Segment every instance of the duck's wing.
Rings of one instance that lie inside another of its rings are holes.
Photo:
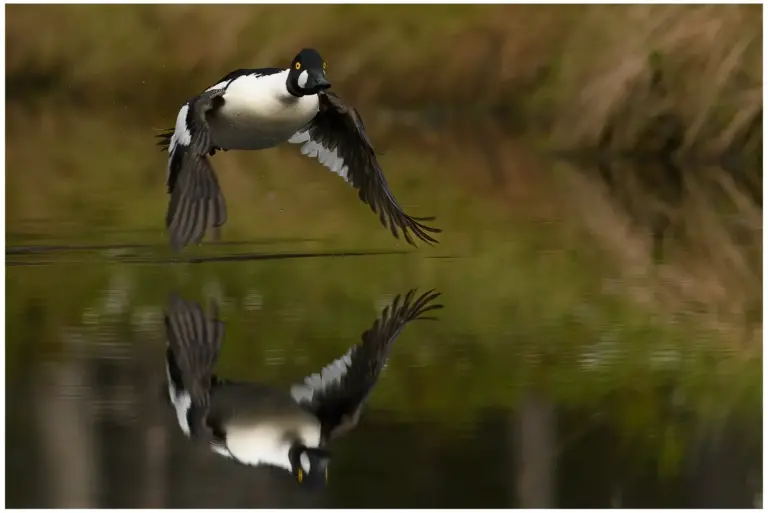
[[[185,391],[189,393],[191,405],[187,415],[190,431],[194,435],[200,434],[205,425],[210,405],[210,389],[214,379],[213,370],[216,364],[225,332],[224,323],[218,320],[216,311],[211,312],[210,318],[207,318],[199,304],[185,301],[174,294],[170,300],[165,316],[166,333],[170,351],[169,362],[169,371],[172,379],[174,372],[178,372]]]
[[[400,231],[408,243],[415,246],[412,235],[428,244],[438,242],[430,234],[441,233],[440,229],[428,226],[422,222],[434,220],[433,217],[412,217],[406,214],[397,202],[390,190],[358,112],[352,107],[344,104],[338,96],[329,92],[318,94],[320,104],[318,113],[310,123],[291,137],[288,142],[296,144],[303,144],[301,151],[304,155],[315,158],[358,190],[359,198],[370,207],[373,212],[378,214],[381,222],[398,239]]]
[[[165,131],[157,136],[160,147],[167,147],[169,152],[167,182],[168,193],[171,195],[166,216],[166,224],[170,237],[171,247],[177,252],[190,243],[199,244],[208,229],[220,227],[226,222],[227,216],[226,204],[214,171],[207,156],[213,150],[207,115],[222,105],[225,87],[215,89],[210,89],[186,102],[179,111],[174,129]]]
[[[291,390],[294,400],[317,416],[321,422],[324,441],[342,434],[356,425],[365,402],[375,384],[388,356],[392,344],[408,322],[418,319],[435,319],[423,315],[429,311],[439,309],[442,305],[432,303],[440,294],[430,290],[415,298],[415,290],[410,290],[403,299],[399,295],[382,312],[380,316],[370,328],[363,333],[361,342],[351,348],[345,355],[329,364],[319,372],[305,378],[303,382],[294,385]]]

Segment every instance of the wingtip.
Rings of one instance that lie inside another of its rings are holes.
[[[183,250],[185,246],[185,242],[181,240],[176,233],[172,233],[169,240],[169,245],[172,251],[176,256],[180,255]]]
[[[435,217],[413,217],[407,216],[408,221],[402,228],[406,241],[414,247],[418,247],[414,240],[413,241],[408,232],[409,229],[419,240],[430,246],[434,246],[436,244],[440,242],[429,234],[431,233],[435,234],[442,233],[441,229],[426,225],[424,222],[436,219]]]
[[[188,302],[182,298],[178,292],[172,292],[169,296],[166,309],[166,315],[172,315],[180,310],[188,308]]]
[[[174,291],[169,294],[166,310],[166,315],[171,314],[178,313],[182,311],[194,309],[199,309],[202,311],[202,305],[198,302],[184,299],[178,292]],[[220,316],[220,302],[214,297],[209,297],[208,302],[208,314],[204,316],[213,322],[221,323]]]
[[[414,320],[427,319],[422,314],[435,310],[443,308],[443,304],[430,304],[442,295],[433,288],[420,294],[415,300],[413,299],[419,288],[412,288],[403,297],[403,302],[400,304],[400,295],[396,296],[392,302],[382,313],[384,317],[394,316],[398,316],[402,315],[406,322]],[[437,318],[432,319],[437,321]]]

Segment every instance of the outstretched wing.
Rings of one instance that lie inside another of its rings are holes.
[[[171,195],[166,216],[166,226],[170,235],[172,248],[177,252],[190,243],[199,243],[208,229],[223,226],[227,217],[226,204],[213,169],[208,159],[208,155],[212,149],[210,131],[207,114],[222,105],[225,88],[217,88],[208,90],[185,103],[179,111],[173,132],[166,131],[157,136],[161,147],[167,146],[169,153],[167,184],[168,191]]]
[[[363,333],[361,342],[349,350],[345,355],[329,364],[318,373],[313,374],[291,388],[291,392],[295,401],[316,415],[321,420],[323,440],[340,435],[356,425],[365,402],[375,384],[388,356],[392,344],[408,322],[418,319],[435,319],[423,316],[427,312],[443,307],[439,304],[431,304],[440,294],[430,290],[414,299],[416,290],[410,290],[403,299],[399,295],[383,311],[379,319],[374,322],[373,326]]]
[[[212,312],[211,318],[207,319],[199,304],[185,301],[174,294],[170,301],[165,317],[166,332],[169,345],[175,364],[179,371],[184,390],[189,393],[191,405],[187,416],[191,433],[198,434],[204,426],[210,403],[210,390],[213,374],[224,336],[224,323],[216,319],[216,312]]]
[[[438,242],[429,234],[440,233],[440,229],[427,226],[422,222],[433,220],[433,217],[418,218],[407,215],[399,205],[390,190],[358,112],[353,107],[345,105],[337,95],[329,92],[319,94],[320,105],[318,113],[310,123],[291,137],[288,142],[296,144],[303,144],[301,151],[304,155],[317,158],[319,162],[340,176],[358,190],[359,198],[370,207],[374,213],[378,213],[381,223],[390,230],[398,239],[400,230],[408,243],[415,246],[411,233],[417,238],[428,243]]]

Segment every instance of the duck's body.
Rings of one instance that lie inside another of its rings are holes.
[[[359,115],[355,109],[344,104],[335,94],[327,92],[330,84],[325,77],[325,63],[315,50],[305,50],[298,54],[289,69],[272,68],[242,69],[231,72],[201,93],[184,103],[178,112],[174,128],[160,135],[160,144],[169,151],[167,184],[171,197],[166,218],[172,245],[177,251],[190,243],[199,243],[209,228],[221,226],[226,222],[226,205],[208,158],[218,150],[263,150],[286,142],[302,145],[301,151],[304,155],[315,158],[358,190],[360,199],[369,205],[397,238],[401,231],[407,242],[414,244],[409,232],[425,242],[437,242],[428,234],[441,232],[420,222],[430,219],[409,217],[397,203],[389,189]]]
[[[210,387],[210,408],[207,414],[208,426],[219,426],[217,436],[210,445],[211,450],[220,455],[250,466],[269,465],[290,469],[289,451],[293,443],[298,443],[310,448],[320,447],[321,424],[319,420],[293,400],[287,392],[256,384],[229,382],[215,383]],[[189,420],[185,417],[191,403],[185,398],[178,402],[179,393],[171,389],[171,399],[177,412],[180,427],[187,436],[191,436]]]
[[[209,121],[213,147],[230,150],[256,150],[270,148],[285,142],[314,118],[319,110],[319,99],[317,94],[296,97],[288,92],[285,85],[289,72],[278,68],[263,68],[251,70],[239,70],[230,74],[228,79],[213,86],[208,90],[223,90],[223,103],[220,109],[211,114]]]
[[[363,336],[363,341],[319,372],[294,385],[290,390],[283,390],[256,383],[239,383],[221,379],[212,373],[223,338],[224,324],[214,319],[206,319],[200,307],[174,297],[166,317],[168,340],[166,359],[169,398],[175,410],[180,429],[189,438],[207,440],[212,451],[246,465],[271,465],[292,472],[299,480],[316,478],[319,468],[324,472],[329,457],[324,447],[329,440],[347,431],[356,425],[363,407],[388,356],[391,345],[407,323],[440,306],[428,304],[440,294],[428,292],[414,300],[412,290],[401,305],[399,296]]]
[[[293,400],[287,392],[258,384],[221,381],[214,376],[210,388],[210,404],[206,421],[209,427],[216,427],[217,434],[210,444],[211,451],[246,465],[269,465],[290,469],[291,465],[288,456],[291,444],[296,442],[315,449],[320,446],[321,425],[319,420]],[[188,437],[192,436],[190,420],[188,414],[192,405],[190,394],[181,382],[173,382],[170,369],[176,364],[174,356],[168,356],[167,361],[169,397],[176,411],[177,420],[182,431]],[[221,427],[226,426],[225,432]]]

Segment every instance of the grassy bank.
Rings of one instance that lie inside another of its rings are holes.
[[[299,47],[311,45],[321,50],[329,62],[330,77],[342,95],[370,111],[373,105],[399,109],[454,111],[460,119],[492,115],[504,124],[542,135],[552,145],[572,147],[592,146],[649,151],[761,152],[762,72],[762,6],[357,6],[253,6],[8,6],[7,11],[7,86],[10,101],[58,97],[69,101],[145,113],[153,112],[158,123],[171,116],[176,104],[233,68],[285,64]]]

